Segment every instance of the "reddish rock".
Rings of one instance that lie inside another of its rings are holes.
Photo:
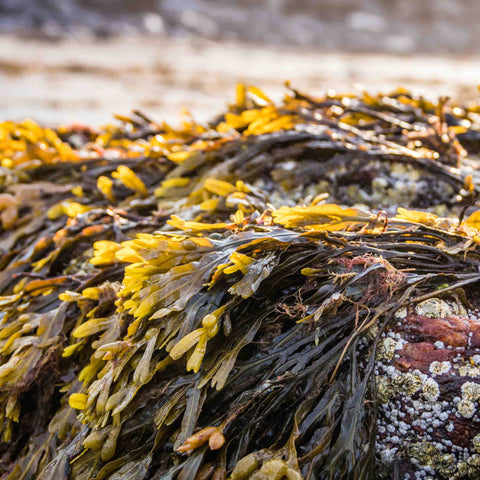
[[[400,358],[395,360],[395,367],[402,371],[419,370],[423,373],[428,374],[430,366],[433,362],[452,361],[457,353],[455,350],[437,349],[432,343],[422,342],[420,343],[410,343],[405,345],[404,348],[397,352]]]
[[[468,318],[459,316],[444,318],[431,318],[414,314],[410,314],[406,323],[408,332],[412,334],[418,335],[418,340],[423,340],[440,341],[447,345],[454,347],[466,347],[468,344],[468,334],[471,330],[472,325]]]

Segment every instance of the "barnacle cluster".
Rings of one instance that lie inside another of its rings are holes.
[[[409,308],[406,314],[396,315],[395,320],[384,332],[378,347],[388,345],[393,354],[380,356],[375,369],[378,398],[380,402],[377,423],[377,449],[383,453],[382,462],[386,467],[397,461],[397,470],[403,478],[477,478],[479,474],[477,444],[480,437],[480,417],[477,412],[480,389],[479,376],[463,369],[464,365],[474,363],[473,358],[480,347],[479,339],[476,335],[480,325],[480,315],[478,311],[468,310],[456,299],[444,300],[432,297]]]
[[[9,479],[184,479],[219,480],[423,478],[478,478],[480,463],[480,328],[478,296],[480,249],[479,170],[476,156],[480,150],[480,106],[475,102],[463,107],[449,105],[443,98],[436,105],[400,89],[388,95],[361,93],[313,98],[290,87],[283,103],[276,106],[260,89],[238,85],[235,104],[208,125],[198,125],[188,116],[178,129],[137,112],[99,130],[77,125],[50,130],[30,121],[0,123],[0,268],[0,476]]]

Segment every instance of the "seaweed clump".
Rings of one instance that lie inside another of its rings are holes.
[[[443,98],[435,105],[402,89],[387,95],[330,95],[314,99],[291,88],[283,104],[276,106],[258,88],[238,86],[236,104],[206,127],[187,118],[180,128],[158,123],[139,112],[99,130],[78,125],[52,130],[30,121],[0,124],[1,177],[0,376],[1,473],[7,479],[252,479],[393,478],[400,474],[434,474],[441,478],[477,478],[480,421],[476,413],[480,335],[473,319],[479,306],[474,292],[480,280],[478,185],[478,105],[450,106]],[[406,417],[403,438],[384,435],[389,427],[389,400],[402,409],[421,390],[431,412],[439,401],[455,402],[444,439],[424,440],[421,425]],[[455,314],[469,317],[473,326],[463,330],[465,342],[455,344],[456,326],[438,340],[421,322],[431,304],[457,306],[429,314],[442,325]],[[441,354],[424,359],[427,351],[444,349],[436,342],[462,349],[456,370],[462,385],[431,383],[451,371]],[[412,179],[399,198],[401,178]],[[457,402],[452,398],[457,386],[462,396]],[[456,411],[468,424],[451,417]]]

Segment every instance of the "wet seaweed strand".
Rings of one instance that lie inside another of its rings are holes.
[[[477,106],[451,107],[442,100],[436,106],[401,89],[390,95],[329,95],[315,100],[292,89],[282,105],[276,107],[260,89],[238,86],[236,103],[207,127],[188,120],[178,130],[155,122],[138,112],[98,131],[80,125],[50,131],[31,122],[0,124],[0,149],[2,153],[1,236],[0,414],[2,425],[2,468],[6,478],[140,479],[343,478],[376,478],[375,438],[376,398],[372,379],[377,335],[404,304],[429,295],[464,291],[467,298],[478,281],[480,212],[475,207],[478,173],[473,156],[476,151]],[[403,165],[444,185],[429,210],[441,203],[451,218],[411,209],[416,203],[399,205],[396,215],[360,208],[332,173],[359,161],[366,170]],[[322,192],[322,180],[338,186]],[[294,170],[294,184],[285,177]]]

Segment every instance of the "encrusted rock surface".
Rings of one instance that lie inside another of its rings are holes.
[[[391,478],[394,473],[401,479],[480,479],[480,411],[478,402],[480,398],[480,312],[473,310],[466,310],[458,300],[446,300],[432,298],[418,304],[398,311],[395,317],[396,323],[382,335],[377,352],[376,385],[379,402],[377,449],[384,478]]]

